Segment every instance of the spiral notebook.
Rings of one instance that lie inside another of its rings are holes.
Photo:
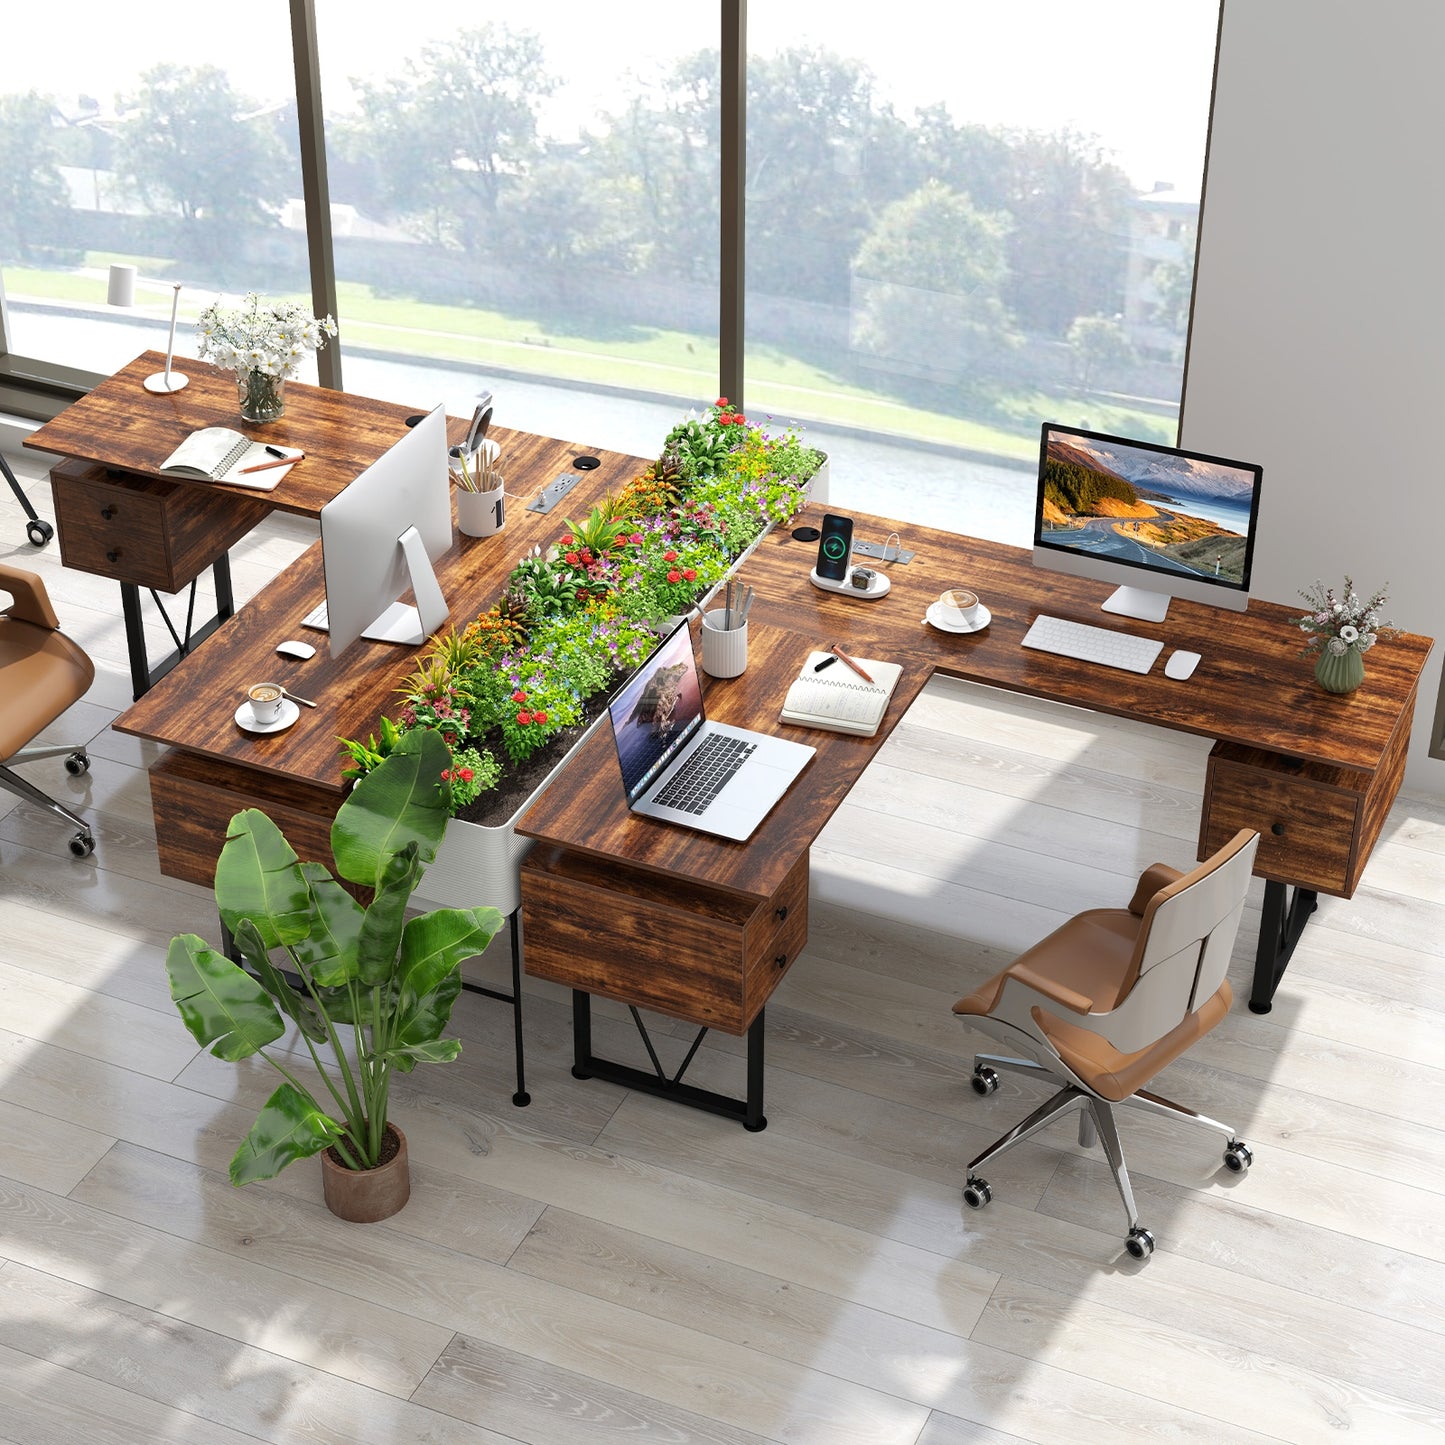
[[[903,669],[899,664],[863,658],[855,659],[873,681],[868,682],[831,653],[811,651],[796,680],[790,686],[780,715],[783,722],[869,737],[876,734]],[[818,666],[830,658],[835,659],[823,672],[817,671]]]
[[[159,467],[160,474],[221,482],[262,490],[273,490],[290,471],[290,465],[279,464],[289,457],[292,462],[302,459],[300,448],[273,447],[228,428],[209,427],[191,433]]]

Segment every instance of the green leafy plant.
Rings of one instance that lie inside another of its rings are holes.
[[[407,919],[407,903],[441,841],[452,803],[443,773],[453,762],[438,734],[421,728],[401,736],[385,760],[358,782],[337,813],[330,838],[339,877],[373,894],[364,906],[321,863],[301,861],[269,816],[252,808],[233,816],[216,870],[215,895],[221,916],[250,972],[191,933],[173,937],[166,957],[171,995],[192,1037],[218,1057],[234,1062],[257,1054],[284,1076],[230,1162],[230,1178],[235,1185],[273,1177],[288,1164],[332,1146],[346,1168],[362,1170],[380,1163],[392,1073],[410,1072],[417,1062],[448,1062],[460,1053],[460,1041],[442,1037],[461,986],[460,964],[484,950],[503,922],[497,909],[440,909]],[[309,1088],[283,1053],[268,1050],[286,1033],[289,1018],[310,1055],[317,1081]],[[286,980],[283,968],[299,978],[299,988]]]
[[[581,523],[565,520],[563,533],[559,541],[559,547],[580,553],[585,550],[599,556],[606,555],[629,530],[629,522],[616,514],[614,505],[609,497],[593,508]]]

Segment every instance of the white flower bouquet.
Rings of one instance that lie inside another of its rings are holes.
[[[333,317],[315,318],[297,303],[286,301],[263,301],[254,293],[248,293],[239,307],[223,307],[219,299],[204,309],[199,316],[198,357],[235,370],[243,419],[258,422],[274,421],[284,412],[284,382],[298,374],[301,364],[338,332]]]
[[[255,372],[284,379],[295,378],[303,362],[321,348],[338,331],[333,317],[315,318],[297,303],[286,301],[263,301],[254,293],[248,293],[239,306],[223,307],[218,299],[199,313],[198,357],[236,371],[243,378]]]
[[[1318,581],[1310,588],[1300,592],[1312,611],[1297,620],[1299,628],[1310,635],[1303,651],[1342,656],[1351,648],[1361,653],[1370,650],[1380,638],[1392,635],[1396,630],[1390,621],[1380,621],[1380,615],[1388,595],[1387,588],[1381,587],[1365,601],[1358,594],[1351,579],[1346,576],[1341,594],[1337,596],[1333,588],[1327,589]]]

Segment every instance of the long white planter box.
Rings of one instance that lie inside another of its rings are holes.
[[[427,868],[414,895],[415,902],[431,907],[494,907],[509,915],[520,905],[520,866],[533,841],[516,833],[515,823],[549,785],[578,749],[607,718],[603,713],[561,759],[510,818],[501,824],[485,825],[452,818],[448,823],[443,842],[433,863]]]
[[[605,713],[598,718],[506,822],[489,826],[451,818],[436,858],[427,869],[414,896],[416,903],[431,907],[495,907],[507,915],[520,906],[520,867],[533,841],[515,833],[515,822],[549,785],[578,749],[606,719]],[[828,463],[826,457],[809,484],[809,500],[827,501]],[[733,563],[727,576],[735,574],[772,528],[762,533]],[[724,577],[698,605],[702,608],[723,585]]]

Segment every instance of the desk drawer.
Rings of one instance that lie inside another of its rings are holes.
[[[539,844],[527,856],[521,868],[526,972],[575,988],[736,1035],[743,1034],[806,942],[808,856],[803,854],[774,897],[763,900],[658,875],[641,874],[599,858]]]
[[[62,559],[66,566],[169,593],[179,591],[259,522],[270,510],[265,502],[129,474],[112,474],[94,464],[66,461],[52,469],[51,476]]]
[[[1345,897],[1352,893],[1363,861],[1359,856],[1364,806],[1370,783],[1369,775],[1314,765],[1218,743],[1209,759],[1200,840],[1200,857],[1209,855],[1242,828],[1252,828],[1261,835],[1254,872],[1261,877]]]

